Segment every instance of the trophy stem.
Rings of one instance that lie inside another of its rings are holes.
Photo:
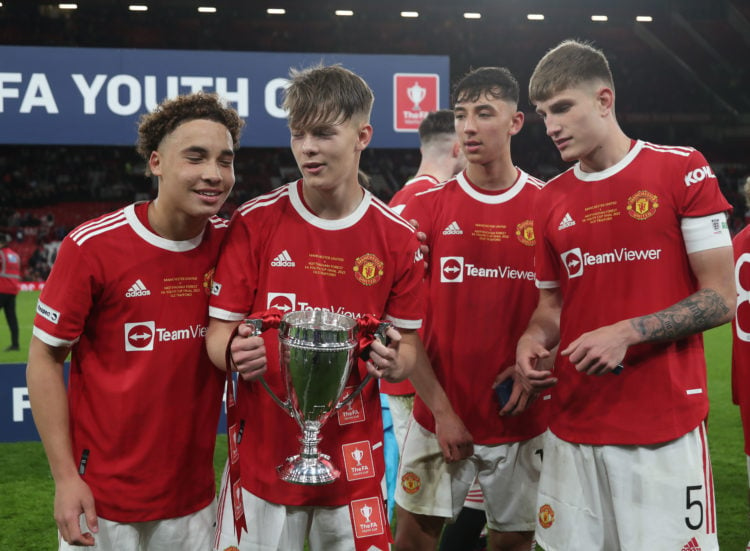
[[[319,435],[321,424],[316,421],[309,421],[304,423],[303,434],[299,439],[302,445],[301,454],[290,457],[281,465],[277,468],[279,476],[282,480],[293,483],[309,485],[320,485],[334,482],[340,475],[339,470],[331,463],[328,455],[319,453],[318,446],[321,439]]]

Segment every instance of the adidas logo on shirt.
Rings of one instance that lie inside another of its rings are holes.
[[[295,262],[291,258],[291,257],[287,250],[284,250],[271,261],[271,266],[278,267],[295,267]]]
[[[571,226],[575,225],[575,222],[569,213],[566,213],[559,225],[557,230],[562,230]]]
[[[461,235],[464,233],[459,226],[456,221],[452,221],[443,231],[443,235]]]
[[[682,549],[682,551],[701,551],[701,548],[696,539],[697,538],[692,538]]]
[[[129,298],[141,296],[149,296],[151,293],[145,286],[139,278],[128,290],[125,295],[125,296]]]

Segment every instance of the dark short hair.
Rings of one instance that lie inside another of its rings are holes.
[[[519,86],[517,80],[507,68],[501,67],[480,67],[469,72],[456,83],[453,89],[453,104],[466,101],[474,102],[484,95],[497,99],[501,99],[516,104],[519,100]]]
[[[421,122],[419,126],[419,136],[422,144],[429,142],[433,137],[446,134],[455,134],[455,123],[453,110],[448,109],[443,109],[430,112]]]

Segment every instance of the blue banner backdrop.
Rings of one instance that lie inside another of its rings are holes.
[[[40,439],[33,420],[29,402],[26,380],[26,363],[17,364],[0,364],[0,443],[7,442],[35,441]],[[226,429],[226,419],[225,406],[222,406],[217,432],[224,435]],[[66,362],[64,374],[66,385],[70,362]]]
[[[290,68],[304,68],[321,63],[330,64],[339,63],[363,77],[374,91],[375,99],[372,122],[375,130],[371,146],[382,148],[416,148],[419,144],[415,134],[418,124],[428,111],[446,107],[449,100],[449,58],[445,56],[371,55],[310,53],[276,53],[209,51],[31,47],[0,46],[0,144],[81,145],[134,145],[138,117],[165,98],[201,89],[219,93],[236,108],[248,124],[241,142],[244,147],[283,147],[290,143],[285,114],[279,105]]]

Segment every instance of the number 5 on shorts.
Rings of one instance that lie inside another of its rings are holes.
[[[700,485],[695,486],[686,486],[686,508],[690,515],[685,517],[685,522],[688,528],[692,530],[698,530],[703,526],[704,514],[703,504],[700,496],[696,499],[691,499],[691,493],[695,491],[700,491],[704,488]],[[698,518],[696,523],[691,522],[691,516],[695,516],[693,511],[691,510],[697,507],[697,514]],[[705,495],[702,492],[699,496]]]

